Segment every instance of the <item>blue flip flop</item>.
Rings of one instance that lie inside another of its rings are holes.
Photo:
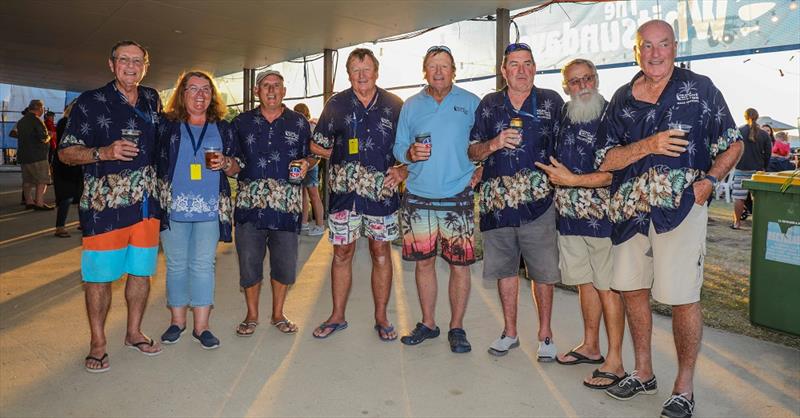
[[[373,327],[377,332],[380,340],[386,342],[393,341],[397,339],[397,335],[393,338],[385,337],[383,336],[391,333],[395,331],[395,327],[391,324],[387,327],[383,327],[377,324]]]
[[[332,329],[328,334],[322,336],[318,336],[312,333],[313,337],[319,339],[323,339],[327,338],[332,335],[338,331],[346,329],[349,324],[345,321],[341,323],[331,323],[323,322],[320,326],[315,329],[318,330]]]

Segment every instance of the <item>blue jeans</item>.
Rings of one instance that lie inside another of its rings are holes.
[[[167,272],[166,281],[167,301],[168,307],[201,307],[213,305],[215,284],[215,264],[217,243],[219,239],[219,222],[215,220],[202,222],[186,222],[170,221],[170,228],[161,232],[161,240],[166,260]]]

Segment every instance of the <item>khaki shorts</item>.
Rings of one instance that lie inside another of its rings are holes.
[[[563,284],[576,286],[591,283],[599,290],[609,290],[613,274],[612,267],[612,244],[610,238],[602,238],[574,235],[558,235],[559,256],[559,267],[561,271]]]
[[[623,243],[614,246],[612,251],[614,267],[611,288],[620,291],[629,291],[651,288],[654,300],[669,305],[681,305],[699,302],[703,279],[704,258],[706,251],[706,237],[708,213],[707,206],[694,204],[688,215],[676,229],[660,234],[656,233],[653,224],[649,226],[648,236],[638,234]]]
[[[21,165],[23,183],[30,184],[51,184],[50,166],[47,160],[43,160],[32,163],[27,163]]]

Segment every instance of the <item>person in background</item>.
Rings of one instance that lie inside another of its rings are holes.
[[[760,127],[769,134],[770,142],[771,146],[774,145],[776,138],[774,130],[770,125],[766,124],[765,124]]]
[[[33,99],[30,103],[25,114],[17,123],[18,147],[17,157],[22,169],[23,192],[26,208],[37,210],[51,210],[55,207],[44,203],[44,196],[47,186],[51,184],[51,178],[50,165],[48,160],[50,136],[44,123],[40,118],[44,113],[44,104],[41,100]]]
[[[323,234],[325,229],[323,222],[323,205],[319,191],[319,165],[314,165],[308,172],[302,181],[303,191],[303,197],[301,221],[301,232],[305,231],[310,236],[318,236]],[[316,120],[311,118],[310,111],[307,105],[300,103],[294,106],[293,110],[305,116],[309,122],[312,133],[316,127]],[[314,225],[309,226],[309,203],[312,210],[315,223]]]
[[[68,238],[72,235],[65,229],[65,224],[69,211],[70,205],[79,202],[83,191],[83,172],[81,166],[77,165],[70,165],[66,164],[56,155],[53,160],[52,168],[53,170],[53,182],[56,199],[57,208],[56,215],[56,229],[54,235],[60,238]],[[65,109],[62,117],[56,125],[56,144],[63,138],[68,123],[68,119],[74,105],[75,99]]]
[[[776,172],[789,170],[793,170],[796,168],[794,164],[790,159],[791,150],[788,138],[788,134],[782,131],[775,134],[775,141],[773,144],[772,151],[767,171],[772,172]]]
[[[768,132],[760,128],[757,122],[759,115],[757,109],[749,108],[743,113],[747,124],[740,127],[739,131],[744,143],[744,151],[740,160],[736,165],[733,175],[732,194],[734,205],[733,222],[730,227],[734,229],[740,229],[740,224],[745,207],[745,201],[748,196],[748,190],[742,187],[742,181],[748,179],[757,171],[765,171],[769,163],[772,147]]]
[[[166,105],[159,129],[157,171],[159,182],[159,198],[162,210],[160,235],[166,261],[166,297],[171,316],[170,325],[160,338],[163,344],[176,344],[186,328],[189,307],[193,315],[193,337],[205,350],[219,347],[220,341],[210,330],[210,314],[214,303],[216,251],[218,241],[232,242],[232,207],[230,186],[227,177],[238,173],[242,165],[230,126],[224,119],[227,108],[211,75],[203,71],[188,71],[180,76]],[[217,150],[208,161],[205,148]]]
[[[56,124],[54,119],[55,113],[48,110],[44,116],[44,122],[48,132],[50,136],[48,158],[48,162],[52,165],[56,151],[58,141]]]

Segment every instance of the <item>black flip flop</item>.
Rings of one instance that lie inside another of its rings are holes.
[[[92,373],[101,373],[106,372],[110,369],[110,365],[103,367],[104,362],[109,358],[108,353],[104,353],[100,358],[95,357],[90,355],[85,357],[85,361],[93,360],[99,363],[101,367],[97,368],[91,368],[85,365],[85,371]]]
[[[582,383],[587,387],[593,389],[606,389],[617,384],[629,375],[626,373],[622,376],[618,376],[612,373],[608,372],[603,372],[598,369],[595,369],[592,374],[592,378],[605,378],[611,380],[611,383],[605,384],[596,385],[588,383],[585,381]]]
[[[575,360],[565,361],[560,360],[556,355],[556,361],[560,364],[565,365],[588,364],[603,364],[605,361],[604,357],[601,355],[599,359],[591,359],[575,351],[571,351],[567,353],[566,352],[565,356],[570,356],[576,359]]]

